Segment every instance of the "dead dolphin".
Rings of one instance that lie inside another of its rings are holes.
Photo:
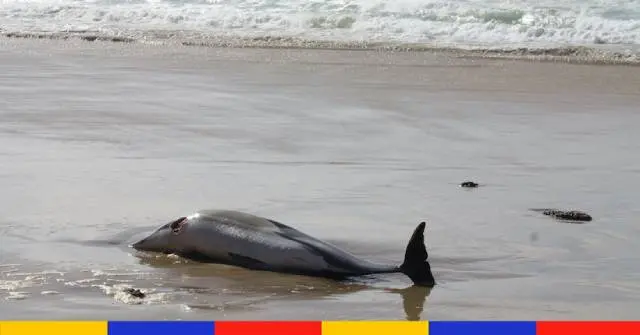
[[[250,269],[338,279],[374,274],[393,273],[402,273],[409,277],[415,285],[433,287],[435,283],[428,260],[428,255],[424,242],[425,222],[421,222],[415,229],[406,248],[403,264],[378,264],[357,257],[330,244],[317,239],[276,221],[246,213],[228,210],[209,210],[199,212],[187,217],[182,217],[164,225],[147,237],[131,245],[137,250],[173,254],[196,261],[232,265]]]

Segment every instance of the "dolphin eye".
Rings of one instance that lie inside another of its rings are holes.
[[[183,227],[185,223],[186,219],[186,217],[181,217],[181,218],[169,224],[171,225],[169,226],[172,231],[172,233],[176,235],[179,234]]]

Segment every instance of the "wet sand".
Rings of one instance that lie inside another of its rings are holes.
[[[640,136],[640,68],[457,58],[448,53],[185,47],[169,48],[150,45],[0,39],[0,315],[5,319],[587,319],[637,319],[640,294],[637,233]],[[410,287],[410,280],[400,275],[378,276],[345,283],[198,264],[164,256],[152,257],[132,253],[127,244],[167,221],[202,208],[230,208],[270,217],[332,242],[371,260],[400,260],[412,229],[422,220],[428,221],[426,240],[438,285],[430,292]],[[546,207],[580,209],[590,213],[595,221],[582,225],[562,224],[528,209]],[[129,286],[142,289],[149,296],[140,301],[119,292]],[[457,186],[469,178],[484,185],[471,191]]]

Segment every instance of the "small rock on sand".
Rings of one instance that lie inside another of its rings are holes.
[[[129,294],[134,297],[143,299],[146,296],[141,290],[132,288],[127,288],[123,290],[125,291],[124,292]]]
[[[465,181],[460,184],[460,187],[469,188],[475,188],[479,186],[479,184],[472,181]]]

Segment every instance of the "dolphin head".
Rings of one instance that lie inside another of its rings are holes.
[[[187,229],[189,218],[187,217],[183,217],[168,223],[162,226],[148,236],[131,245],[133,248],[140,251],[161,252],[168,254],[182,251],[181,242],[185,237],[184,235]]]

